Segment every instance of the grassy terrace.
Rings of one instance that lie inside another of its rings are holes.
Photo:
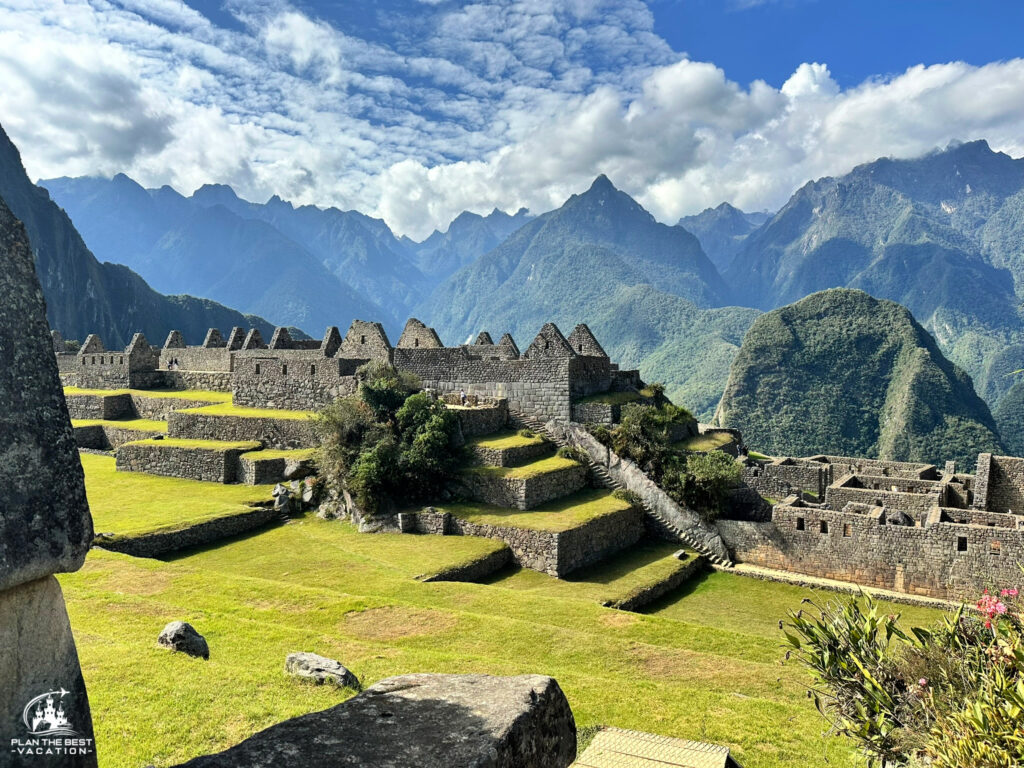
[[[674,443],[673,447],[683,450],[699,452],[708,452],[716,450],[732,442],[733,440],[732,436],[727,433],[711,433],[699,435]]]
[[[576,571],[563,580],[535,571],[516,567],[504,570],[491,577],[486,583],[508,589],[525,591],[535,595],[564,599],[590,599],[599,603],[620,601],[646,587],[663,581],[675,573],[689,567],[697,555],[692,552],[687,560],[678,560],[671,556],[680,549],[680,545],[664,542],[644,541],[601,563]]]
[[[72,419],[72,427],[102,426],[150,432],[166,432],[167,428],[167,423],[163,421],[144,419],[129,419],[113,420],[91,419]]]
[[[630,508],[629,502],[614,497],[611,492],[601,489],[587,489],[549,502],[530,510],[524,511],[471,502],[444,505],[441,509],[469,522],[554,532],[559,532],[575,528],[582,524],[606,515],[619,513]]]
[[[579,465],[579,462],[566,458],[553,456],[514,467],[501,467],[485,465],[471,467],[464,471],[469,473],[482,474],[511,479],[524,479],[562,470]]]
[[[576,403],[585,404],[593,403],[611,405],[622,405],[637,401],[643,398],[651,398],[655,394],[649,389],[643,389],[638,392],[634,391],[612,392],[600,393],[588,396],[575,400]]]
[[[64,387],[64,396],[104,396],[128,394],[144,398],[168,398],[183,399],[216,403],[230,403],[233,395],[229,392],[217,392],[204,390],[136,389],[119,389],[115,390],[95,389],[84,389],[76,387]]]
[[[232,449],[247,452],[257,451],[263,445],[257,441],[224,441],[193,439],[167,438],[159,439],[151,438],[132,442],[131,445],[150,445],[193,450],[211,450],[215,451]]]
[[[569,698],[579,727],[606,724],[728,744],[746,768],[804,768],[823,764],[851,768],[857,764],[849,744],[823,735],[824,724],[805,695],[805,674],[797,667],[782,668],[778,619],[810,592],[728,574],[712,574],[649,616],[602,608],[593,599],[603,577],[615,584],[614,565],[606,575],[563,583],[524,573],[491,584],[419,583],[413,577],[479,556],[498,543],[453,536],[359,535],[351,525],[309,517],[163,563],[92,550],[81,572],[60,575],[87,683],[103,768],[131,768],[152,763],[161,768],[225,747],[285,718],[329,707],[351,694],[290,680],[281,672],[286,653],[303,649],[340,659],[368,683],[406,672],[540,673],[555,676]],[[211,659],[205,663],[156,647],[155,637],[168,620],[190,620],[211,644]],[[914,611],[913,620],[931,620],[933,614]]]
[[[318,449],[312,448],[306,449],[282,449],[260,450],[248,452],[242,455],[244,458],[256,460],[260,460],[279,459],[283,458],[301,460],[315,458]]]
[[[268,418],[292,420],[305,420],[311,418],[315,415],[313,412],[278,409],[265,409],[236,406],[229,402],[225,402],[214,405],[195,408],[182,409],[182,412],[216,416],[230,416],[246,418]]]
[[[86,487],[96,532],[127,534],[178,528],[208,519],[245,511],[253,503],[270,501],[272,485],[257,486],[227,485],[129,472],[116,472],[114,458],[91,454],[80,454],[86,478]]]
[[[474,437],[467,441],[467,446],[495,450],[504,450],[544,444],[545,440],[543,436],[523,437],[513,430],[506,430],[490,435]]]

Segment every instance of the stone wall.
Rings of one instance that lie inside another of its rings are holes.
[[[554,446],[546,441],[532,444],[501,449],[492,449],[480,446],[473,446],[473,455],[478,462],[485,465],[501,467],[515,466],[544,457],[552,453]]]
[[[570,418],[570,357],[561,357],[509,360],[482,357],[466,347],[437,349],[399,348],[394,351],[394,361],[397,368],[417,374],[425,388],[444,393],[464,391],[468,393],[508,400],[509,409],[539,415],[545,419],[554,418],[565,420]]]
[[[506,547],[491,553],[471,562],[451,567],[425,577],[421,581],[428,582],[448,581],[455,582],[477,582],[489,576],[512,562],[512,551]]]
[[[584,566],[598,562],[640,540],[644,533],[644,512],[637,508],[631,508],[622,512],[598,517],[581,526],[557,534],[557,566],[555,575],[564,576]]]
[[[951,600],[973,600],[984,588],[1018,587],[1021,577],[1017,564],[1024,561],[1024,530],[944,521],[937,507],[921,527],[885,525],[884,510],[877,508],[868,515],[804,506],[776,505],[771,522],[761,523],[720,519],[717,527],[736,561],[874,587]]]
[[[265,527],[280,520],[280,514],[269,505],[265,507],[257,507],[247,511],[214,518],[176,529],[160,530],[132,535],[98,534],[95,544],[101,548],[137,557],[155,558],[174,552],[195,547],[205,546],[235,536]]]
[[[558,470],[527,477],[504,476],[485,467],[478,471],[470,470],[461,476],[460,483],[471,498],[492,505],[523,510],[532,509],[550,500],[562,497],[585,487],[587,479],[587,468],[578,463]]]
[[[259,440],[267,448],[281,449],[312,448],[319,444],[314,431],[312,420],[240,417],[225,415],[213,415],[195,411],[177,411],[168,415],[168,436],[174,438],[231,441]]]
[[[849,477],[827,488],[824,501],[829,508],[841,511],[848,503],[863,504],[902,511],[917,520],[923,520],[930,510],[944,503],[944,489],[940,484],[923,481],[916,481],[906,478],[871,478],[867,476]],[[901,488],[914,487],[911,492],[886,488],[871,488],[857,487],[860,483],[880,485],[872,480],[883,480]]]
[[[289,458],[283,457],[267,459],[259,457],[261,452],[257,452],[241,456],[239,460],[237,479],[241,482],[248,485],[260,485],[281,482],[287,480],[300,479],[315,473],[315,461],[313,457],[297,458]]]
[[[691,579],[695,575],[706,567],[706,561],[702,557],[690,555],[687,564],[675,572],[668,578],[660,582],[648,585],[609,606],[620,610],[635,611],[651,603],[668,594]]]
[[[116,453],[116,467],[118,471],[128,471],[218,483],[232,483],[239,480],[239,457],[242,453],[259,448],[258,443],[242,447],[209,449],[192,447],[182,447],[159,441],[153,443],[139,442],[122,444]]]
[[[216,348],[194,347],[160,349],[159,366],[164,369],[168,369],[172,360],[177,361],[178,371],[229,372],[233,369],[234,352],[224,347]]]
[[[192,370],[176,370],[163,372],[166,388],[186,390],[199,390],[225,392],[232,392],[233,374],[229,372]]]
[[[1012,512],[1016,514],[1024,514],[1024,458],[1019,458],[981,454],[978,463],[975,504],[980,508],[998,512]]]
[[[275,349],[275,356],[241,355],[236,359],[233,381],[233,403],[239,406],[296,410],[319,410],[338,398],[352,394],[356,391],[358,383],[355,378],[356,368],[367,362],[366,358],[328,358],[298,350],[293,357],[285,357]]]
[[[621,421],[621,405],[616,405],[604,403],[591,402],[587,403],[573,403],[571,410],[571,420],[578,423],[612,426]]]
[[[464,437],[480,436],[492,434],[504,428],[508,420],[508,401],[504,399],[499,399],[492,402],[480,404],[476,406],[468,407],[457,406],[453,409],[459,417],[462,433]]]

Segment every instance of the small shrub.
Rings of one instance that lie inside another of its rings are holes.
[[[627,489],[620,488],[613,491],[612,496],[615,498],[628,502],[633,506],[639,508],[643,507],[642,499],[639,494]]]
[[[516,433],[519,437],[531,439],[537,436],[531,429],[525,428],[520,430]]]
[[[556,455],[560,458],[569,459],[585,464],[588,462],[589,456],[580,448],[576,446],[562,446],[556,451]]]

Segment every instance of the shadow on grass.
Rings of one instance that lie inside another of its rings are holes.
[[[677,588],[660,598],[637,610],[638,613],[649,614],[655,614],[664,609],[672,606],[690,596],[706,582],[714,572],[706,568],[693,576]]]
[[[166,562],[172,562],[184,559],[205,552],[218,549],[224,546],[248,540],[259,536],[271,529],[278,527],[283,523],[274,521],[264,526],[206,543],[167,553],[154,558]]]

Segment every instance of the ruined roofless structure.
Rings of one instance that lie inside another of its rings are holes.
[[[61,353],[62,342],[56,334],[53,342],[64,383],[91,389],[148,388],[209,389],[232,392],[234,405],[314,411],[356,390],[355,369],[371,360],[385,361],[417,375],[425,388],[440,395],[462,392],[484,398],[507,399],[509,408],[546,421],[552,419],[571,420],[573,400],[598,393],[642,387],[638,371],[620,371],[585,324],[577,325],[567,338],[554,323],[546,323],[523,352],[506,332],[495,345],[489,332],[481,332],[473,344],[445,348],[435,330],[414,318],[408,321],[395,347],[380,324],[354,320],[343,338],[337,327],[329,327],[321,340],[295,340],[285,328],[277,328],[268,343],[256,330],[232,329],[226,339],[218,329],[210,329],[201,346],[187,346],[180,332],[171,332],[161,348],[153,346],[141,333],[123,350],[106,350],[98,336],[90,335],[77,353]]]

